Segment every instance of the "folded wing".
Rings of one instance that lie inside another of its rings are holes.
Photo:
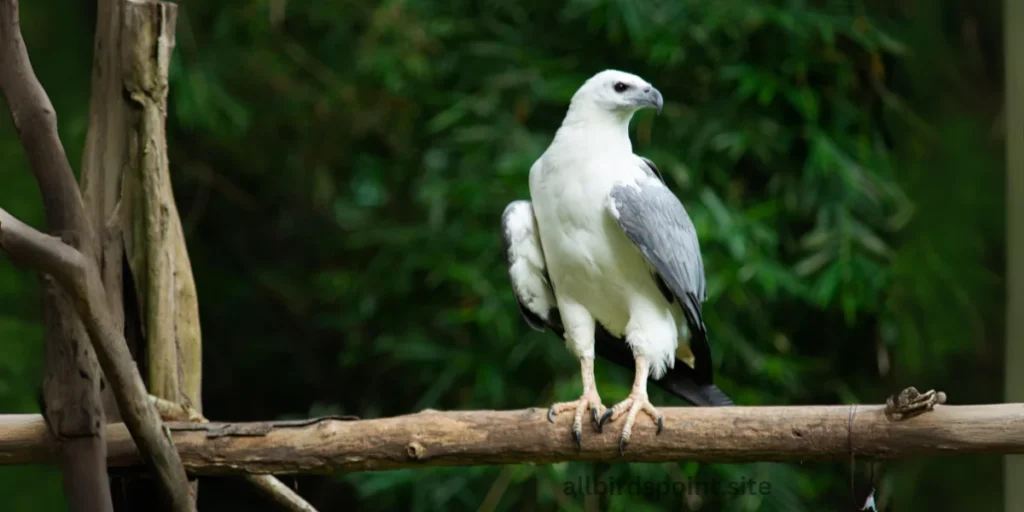
[[[531,203],[525,199],[509,203],[502,216],[502,232],[510,280],[521,314],[530,326],[540,332],[550,328],[561,336],[563,332],[554,294],[550,282]]]
[[[654,278],[668,299],[678,301],[686,318],[691,334],[690,347],[695,359],[694,367],[696,383],[709,386],[714,380],[706,328],[702,316],[702,303],[706,298],[706,285],[700,247],[693,224],[681,202],[660,179],[649,177],[613,187],[609,197],[609,210],[627,236],[640,250],[654,270]],[[654,170],[653,163],[645,161],[646,165]]]

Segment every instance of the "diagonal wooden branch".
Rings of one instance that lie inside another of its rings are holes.
[[[52,236],[44,235],[0,209],[0,247],[11,255],[14,260],[52,276],[71,297],[86,327],[102,368],[112,386],[127,427],[138,442],[142,454],[152,465],[161,482],[174,511],[186,511],[192,509],[188,481],[179,457],[171,441],[164,433],[162,424],[154,406],[150,403],[138,370],[127,348],[122,332],[117,330],[107,308],[102,281],[95,265],[78,251]]]
[[[0,208],[0,247],[18,264],[32,268],[42,273],[54,276],[63,275],[67,276],[84,274],[86,260],[82,254],[56,237],[44,234],[25,224]]]
[[[278,479],[271,475],[245,475],[244,478],[262,492],[274,500],[280,505],[293,512],[318,512],[315,508],[307,502]]]
[[[637,428],[624,456],[618,455],[619,426],[606,427],[603,433],[588,431],[579,450],[569,435],[572,418],[560,414],[553,425],[546,420],[545,409],[502,411],[429,411],[397,417],[357,421],[333,418],[257,423],[168,423],[188,471],[200,475],[256,474],[321,474],[428,467],[534,463],[545,464],[567,461],[644,462],[695,461],[714,462],[849,460],[850,456],[884,459],[974,453],[1024,454],[1024,403],[959,406],[936,405],[933,410],[902,420],[894,420],[881,405],[694,408],[664,407],[665,429],[655,437],[653,428]],[[37,415],[0,416],[0,465],[28,464],[46,461],[52,449]],[[130,438],[120,424],[108,425],[110,465],[125,466],[139,463]]]
[[[85,214],[82,199],[62,145],[57,134],[56,116],[50,101],[34,73],[20,29],[18,0],[0,0],[0,85],[43,196],[48,222],[69,246],[66,250],[22,223],[16,222],[5,211],[0,221],[8,225],[0,232],[0,242],[6,241],[4,248],[22,263],[39,268],[38,262],[32,257],[51,252],[45,259],[51,263],[65,257],[77,265],[47,269],[74,304],[86,329],[100,366],[112,386],[118,406],[126,424],[139,444],[141,452],[151,464],[173,511],[187,511],[192,508],[187,478],[179,457],[170,440],[163,434],[161,421],[147,397],[141,377],[128,349],[123,334],[109,310],[103,284],[90,252],[71,257],[67,251],[88,250],[94,246],[95,234]]]
[[[160,418],[150,402],[124,338],[109,310],[99,273],[93,262],[74,248],[91,246],[93,230],[86,218],[81,196],[65,152],[56,131],[56,117],[53,106],[35,73],[20,29],[17,0],[0,0],[0,85],[16,129],[28,155],[45,204],[47,219],[51,226],[59,226],[61,235],[69,245],[59,244],[4,212],[0,213],[0,245],[17,260],[43,270],[53,277],[75,304],[104,375],[109,379],[126,425],[138,442],[143,457],[151,463],[174,511],[189,511],[188,481],[174,446],[163,431]]]
[[[40,275],[43,304],[45,352],[42,404],[51,432],[60,444],[61,456],[59,460],[64,488],[71,512],[112,510],[112,501],[106,473],[105,411],[101,400],[102,374],[95,354],[88,341],[88,335],[70,297],[46,275]],[[0,3],[0,85],[39,186],[50,232],[59,234],[73,248],[88,251],[94,237],[89,223],[79,214],[82,204],[68,160],[57,136],[55,111],[45,92],[35,76],[21,35],[16,2],[4,0]]]

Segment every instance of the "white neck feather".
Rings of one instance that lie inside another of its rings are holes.
[[[556,133],[554,142],[560,144],[567,144],[591,152],[624,151],[632,154],[632,147],[629,135],[629,124],[634,112],[630,111],[614,112],[602,109],[591,104],[578,104],[574,102],[570,106],[561,126]]]

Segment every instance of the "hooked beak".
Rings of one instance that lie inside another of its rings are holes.
[[[636,100],[638,105],[642,107],[651,107],[655,108],[658,115],[661,113],[663,106],[663,97],[659,90],[651,86],[644,89],[641,94]]]

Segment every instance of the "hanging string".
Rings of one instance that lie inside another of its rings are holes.
[[[854,503],[855,510],[873,512],[878,512],[877,505],[875,499],[876,486],[875,479],[875,461],[869,461],[870,483],[867,495],[862,499],[858,499],[855,483],[856,467],[855,452],[852,440],[854,419],[858,405],[855,404],[850,406],[848,421],[848,447],[850,455],[850,496]]]

